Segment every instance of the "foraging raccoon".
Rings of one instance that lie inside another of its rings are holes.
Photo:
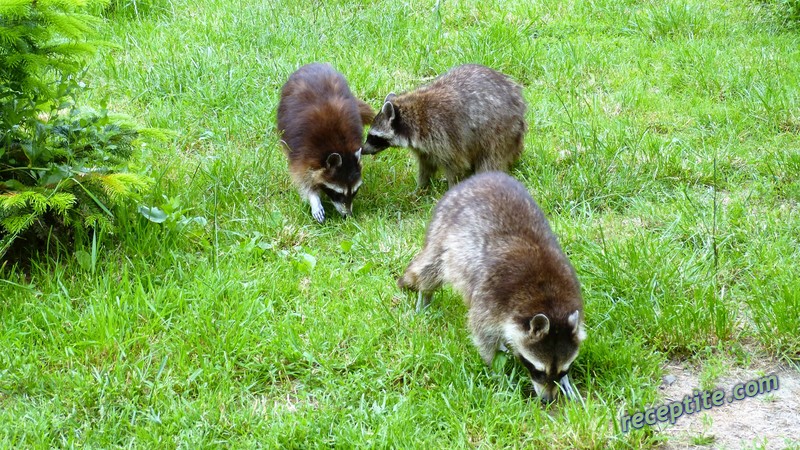
[[[583,322],[583,305],[576,273],[558,243],[545,217],[524,186],[513,178],[500,171],[475,175],[459,184],[445,194],[435,208],[427,230],[423,249],[411,262],[398,282],[399,287],[418,291],[418,312],[430,302],[432,292],[446,282],[462,295],[468,308],[468,322],[474,342],[484,362],[490,366],[497,350],[507,345],[529,371],[537,394],[545,401],[554,399],[560,383],[568,397],[580,397],[570,384],[568,373],[585,337]]]
[[[361,147],[363,135],[363,125],[375,117],[371,107],[352,94],[344,77],[328,64],[312,63],[301,67],[291,75],[282,88],[277,114],[278,129],[282,136],[283,149],[288,159],[290,175],[301,196],[311,204],[313,218],[320,222],[324,221],[324,211],[319,193],[324,191],[339,212],[344,216],[352,214],[352,202],[361,184]]]
[[[363,150],[364,154],[375,154],[391,146],[409,147],[415,154],[419,162],[418,187],[425,188],[439,167],[443,169],[450,187],[472,173],[497,170],[506,172],[519,157],[523,149],[523,140],[527,128],[524,118],[526,107],[520,86],[503,74],[481,65],[469,64],[455,67],[428,85],[400,95],[388,94],[381,110],[372,122]]]

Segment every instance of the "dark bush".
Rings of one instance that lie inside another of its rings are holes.
[[[79,79],[88,57],[96,51],[98,43],[92,40],[103,21],[87,12],[91,8],[97,11],[98,3],[69,0],[50,2],[0,0],[0,259],[6,256],[15,241],[25,241],[23,253],[30,253],[51,236],[66,241],[76,231],[110,227],[114,221],[113,208],[134,199],[150,183],[146,177],[129,172],[128,161],[141,141],[142,131],[124,121],[110,116],[104,105],[94,108],[78,107],[76,97],[86,87]]]

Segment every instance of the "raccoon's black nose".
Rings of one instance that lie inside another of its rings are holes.
[[[558,393],[558,388],[554,389],[548,384],[540,393],[540,399],[543,404],[548,404],[553,402],[556,398]]]

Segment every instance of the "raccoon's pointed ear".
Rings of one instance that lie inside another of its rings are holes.
[[[326,168],[330,169],[334,169],[337,168],[342,165],[342,159],[340,154],[338,153],[332,153],[327,157],[326,164]]]
[[[391,102],[387,101],[388,102],[385,102],[381,110],[382,113],[386,116],[387,120],[391,123],[395,118],[395,113],[394,106]]]
[[[355,153],[355,155],[357,162],[360,162],[362,153],[362,148],[359,148]]]
[[[543,314],[537,314],[531,319],[530,324],[530,332],[529,330],[530,337],[538,341],[548,334],[550,325],[549,319]]]
[[[586,334],[585,330],[584,325],[580,320],[580,314],[579,310],[575,310],[568,318],[568,324],[572,329],[572,334],[577,338],[578,342],[582,342],[586,338]]]
[[[396,96],[396,94],[392,92],[390,92],[386,97],[384,101],[385,103],[389,102],[395,98]]]

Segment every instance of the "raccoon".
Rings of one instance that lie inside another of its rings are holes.
[[[473,173],[497,170],[508,171],[521,154],[527,126],[524,118],[526,109],[521,87],[505,75],[485,66],[469,64],[455,67],[429,84],[414,91],[397,95],[390,93],[371,125],[363,150],[364,154],[376,154],[389,147],[409,147],[416,156],[419,164],[418,187],[423,188],[429,185],[438,168],[442,168],[450,187],[454,186],[459,180]]]
[[[417,311],[421,310],[430,303],[432,292],[448,282],[461,294],[468,309],[468,322],[474,342],[484,362],[490,366],[497,351],[507,346],[529,371],[536,393],[545,401],[552,401],[561,387],[569,398],[580,398],[570,383],[568,373],[586,335],[583,323],[583,303],[575,271],[563,252],[543,214],[524,186],[503,172],[489,172],[475,175],[462,182],[445,194],[435,208],[427,230],[423,249],[411,262],[398,282],[399,287],[418,291]]]
[[[301,67],[291,75],[282,88],[277,114],[278,129],[282,136],[281,144],[288,159],[290,175],[301,196],[311,204],[312,215],[318,221],[323,223],[325,216],[319,193],[324,192],[343,216],[352,215],[352,203],[362,183],[361,170],[361,148],[363,136],[363,125],[371,120],[375,114],[368,104],[358,99],[352,94],[344,77],[328,64],[312,63]]]

